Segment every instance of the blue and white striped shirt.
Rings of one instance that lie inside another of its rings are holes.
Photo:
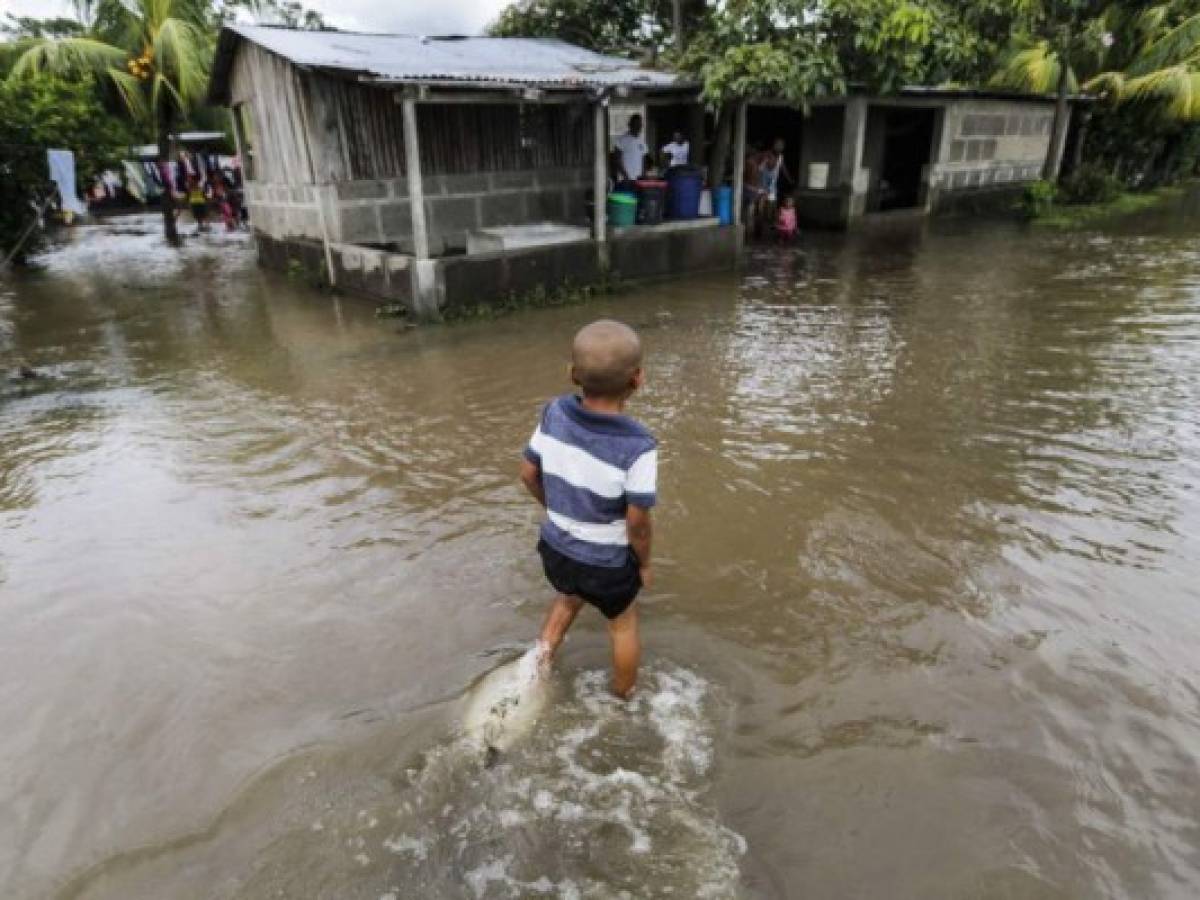
[[[656,504],[657,441],[645,427],[626,415],[593,412],[585,408],[577,395],[563,395],[545,405],[540,422],[524,452],[526,458],[540,468],[548,515],[541,529],[541,538],[558,552],[585,564],[609,567],[625,566],[629,555],[625,516],[629,504],[648,509]]]

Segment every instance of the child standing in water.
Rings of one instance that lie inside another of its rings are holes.
[[[776,230],[778,238],[782,241],[791,241],[796,237],[798,229],[797,215],[793,196],[785,196],[779,207],[776,222]]]
[[[626,401],[643,384],[642,349],[638,336],[628,325],[603,319],[584,327],[574,336],[570,375],[582,395],[565,394],[547,404],[522,460],[521,481],[548,513],[537,544],[547,579],[557,592],[539,636],[543,663],[549,664],[584,602],[596,607],[607,619],[613,654],[613,693],[627,700],[635,688],[640,655],[636,595],[651,582],[651,509],[656,503],[657,441],[646,428],[623,413]]]
[[[197,233],[208,231],[207,218],[207,198],[203,186],[197,176],[189,176],[187,199],[197,226]]]

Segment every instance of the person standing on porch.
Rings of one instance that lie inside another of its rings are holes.
[[[621,166],[624,180],[635,181],[643,176],[648,147],[642,135],[643,120],[640,114],[633,114],[628,121],[628,131],[616,139],[616,146],[621,154]]]
[[[673,134],[672,141],[661,148],[661,152],[666,158],[668,167],[688,165],[690,158],[690,143],[681,131],[676,130]]]

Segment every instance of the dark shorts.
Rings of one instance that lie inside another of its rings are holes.
[[[208,209],[206,204],[191,204],[191,208],[193,215],[196,220],[201,220],[207,218]]]
[[[639,569],[634,554],[630,551],[626,565],[618,567],[595,566],[579,562],[557,551],[541,539],[538,544],[538,551],[542,558],[545,575],[553,587],[562,594],[577,596],[594,606],[608,619],[614,619],[623,613],[632,603],[642,587]]]

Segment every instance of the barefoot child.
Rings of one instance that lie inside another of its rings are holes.
[[[777,210],[776,231],[778,238],[782,241],[791,241],[796,237],[798,229],[797,215],[793,196],[786,196]]]
[[[548,510],[538,545],[547,579],[557,592],[539,636],[545,663],[549,663],[585,601],[594,606],[607,618],[613,656],[613,693],[628,700],[635,686],[640,655],[636,595],[651,582],[651,508],[656,503],[657,442],[646,428],[623,413],[626,401],[643,384],[642,351],[638,335],[627,325],[605,319],[583,327],[574,338],[570,378],[581,389],[581,396],[566,394],[546,404],[521,466],[521,479],[534,498]]]

